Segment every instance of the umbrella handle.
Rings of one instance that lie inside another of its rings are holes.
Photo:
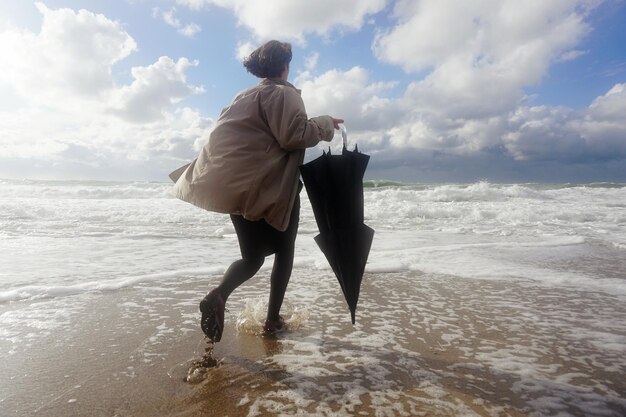
[[[347,130],[344,124],[339,124],[339,127],[341,131],[343,142],[343,148],[346,148],[347,150]]]

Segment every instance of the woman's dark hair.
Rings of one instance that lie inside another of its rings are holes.
[[[290,63],[292,56],[291,45],[287,43],[271,40],[258,48],[254,51],[244,60],[243,64],[247,71],[259,78],[268,78],[279,77],[282,73],[286,65]]]

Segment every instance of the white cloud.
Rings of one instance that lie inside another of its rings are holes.
[[[184,25],[176,16],[176,8],[173,7],[169,9],[161,12],[159,8],[153,8],[153,17],[160,17],[168,25],[172,27],[177,29],[177,32],[187,37],[192,38],[203,29],[196,23],[191,23]]]
[[[214,3],[210,0],[176,0],[176,3],[188,7],[193,10],[200,10]]]
[[[397,1],[394,10],[394,15],[398,23],[390,29],[379,34],[374,44],[374,51],[381,60],[402,66],[406,71],[415,71],[442,63],[449,56],[466,50],[471,47],[472,38],[467,35],[474,33],[475,25],[471,10],[471,2],[458,2],[452,8],[448,2],[426,0],[421,2],[403,1]]]
[[[166,113],[161,120],[151,123],[124,123],[114,118],[103,115],[75,114],[51,112],[47,109],[35,108],[10,114],[0,113],[0,128],[3,132],[0,144],[0,175],[28,177],[57,176],[96,178],[123,179],[145,177],[167,181],[166,173],[196,157],[199,148],[207,139],[214,121],[189,108],[182,108]]]
[[[174,8],[170,8],[170,9],[162,12],[161,15],[162,18],[165,23],[175,28],[180,28],[182,25],[179,19],[175,17],[176,9]]]
[[[366,70],[356,67],[346,72],[330,71],[318,77],[305,73],[300,81],[303,89],[303,97],[310,115],[327,114],[345,118],[351,139],[373,156],[373,167],[396,166],[408,172],[428,171],[425,167],[430,166],[434,172],[441,170],[436,178],[454,178],[453,174],[444,172],[443,166],[447,164],[473,164],[473,172],[489,173],[489,165],[494,164],[492,175],[497,175],[495,170],[506,171],[511,163],[542,163],[541,175],[549,173],[551,164],[563,168],[564,164],[619,160],[626,158],[626,118],[626,84],[618,84],[604,95],[599,97],[586,109],[580,111],[562,107],[521,105],[494,115],[482,117],[453,118],[442,112],[414,111],[410,97],[390,98],[385,97],[391,85],[370,82]],[[572,170],[564,170],[563,175],[574,175]]]
[[[384,147],[429,151],[466,158],[495,152],[518,161],[558,161],[562,162],[606,161],[626,158],[626,120],[623,116],[626,111],[626,84],[617,84],[606,94],[597,98],[586,110],[576,110],[565,107],[521,105],[512,110],[499,115],[482,118],[456,119],[443,117],[436,113],[405,114],[405,120],[384,132],[387,139],[382,148],[373,147],[380,152],[386,152]]]
[[[191,109],[176,105],[190,95],[202,92],[202,88],[188,84],[185,71],[198,63],[183,57],[176,61],[164,55],[151,65],[132,67],[133,82],[128,85],[117,85],[112,75],[112,67],[138,48],[136,43],[119,22],[113,21],[102,15],[83,10],[60,9],[52,10],[38,3],[43,20],[39,33],[14,29],[0,32],[0,48],[7,59],[0,68],[0,89],[19,99],[13,107],[0,105],[0,175],[10,172],[26,177],[70,173],[121,179],[138,167],[147,172],[164,172],[195,156],[199,143],[205,140],[214,122]]]
[[[608,121],[623,122],[625,121],[626,109],[626,83],[621,83],[613,86],[606,94],[595,99],[590,106],[590,113],[594,118]]]
[[[473,63],[496,65],[512,60],[523,59],[518,64],[528,66],[532,60],[540,58],[543,67],[552,58],[576,43],[590,29],[582,19],[583,13],[596,2],[560,0],[548,2],[537,0],[523,2],[492,0],[469,0],[455,3],[452,8],[449,2],[433,0],[418,1],[397,1],[393,12],[397,22],[390,30],[381,32],[374,43],[374,51],[381,60],[400,65],[407,71],[415,71],[443,64],[451,57],[471,55]],[[528,78],[537,77],[533,72]]]
[[[256,48],[256,46],[250,42],[242,42],[244,43],[239,43],[237,47],[236,55],[239,61],[241,62],[251,54]]]
[[[178,30],[181,34],[187,37],[192,38],[198,33],[201,31],[201,26],[195,23],[191,23],[182,27]]]
[[[416,109],[444,113],[451,117],[490,117],[515,109],[524,97],[523,88],[539,83],[551,64],[568,52],[573,57],[573,49],[590,30],[583,17],[596,2],[583,0],[573,1],[560,0],[547,2],[540,0],[522,2],[493,0],[469,0],[455,3],[453,8],[447,1],[425,0],[420,2],[397,1],[394,11],[397,24],[390,29],[379,33],[373,44],[374,53],[382,61],[398,65],[411,74],[426,71],[426,76],[410,85],[406,96],[412,98]]]
[[[319,56],[320,56],[318,52],[313,52],[305,58],[305,69],[308,71],[314,71],[317,66],[317,64],[319,60]]]
[[[0,33],[0,48],[3,52],[3,63],[0,67],[0,79],[8,83],[21,95],[44,104],[64,96],[72,96],[88,97],[101,94],[112,88],[111,67],[137,49],[135,41],[128,35],[119,22],[113,21],[100,14],[95,14],[82,9],[76,12],[70,9],[51,10],[41,3],[35,3],[43,18],[43,22],[40,33],[12,29]]]
[[[543,106],[521,107],[511,114],[508,120],[507,132],[502,135],[503,144],[515,160],[546,160],[575,159],[585,154],[586,148],[584,139],[571,127],[571,120],[578,116],[571,109]]]
[[[131,85],[121,87],[112,93],[111,111],[126,120],[138,122],[147,122],[162,119],[164,112],[174,104],[191,95],[203,92],[202,88],[189,85],[186,80],[185,71],[190,67],[199,65],[197,61],[191,62],[187,58],[182,58],[175,62],[170,58],[163,55],[155,63],[146,67],[133,67],[131,71],[134,79]]]
[[[348,128],[359,131],[377,129],[392,124],[394,120],[393,114],[394,110],[390,105],[390,100],[384,96],[396,85],[392,82],[370,82],[368,71],[361,67],[356,66],[345,72],[332,70],[315,77],[309,72],[304,72],[298,76],[294,82],[302,91],[302,96],[310,116],[326,114],[345,119]]]
[[[204,90],[187,83],[185,73],[187,69],[198,64],[181,57],[176,63],[170,57],[162,57],[152,65],[132,68],[133,83],[126,86],[117,86],[112,76],[112,66],[137,49],[136,43],[119,22],[112,21],[104,16],[84,10],[76,12],[70,9],[51,10],[38,2],[37,6],[44,17],[40,33],[11,30],[0,33],[0,46],[8,60],[0,68],[0,80],[13,89],[26,103],[66,112],[81,113],[104,113],[112,111],[122,118],[137,121],[151,121],[158,118],[174,104],[186,97]]]
[[[615,158],[626,158],[626,119],[623,114],[626,114],[626,83],[617,84],[604,95],[596,98],[586,111],[585,117],[573,126],[581,132],[587,143],[591,145],[596,153]]]
[[[346,0],[338,1],[332,0],[302,1],[284,0],[177,0],[178,4],[197,10],[211,5],[232,10],[238,19],[239,24],[251,30],[258,39],[265,40],[275,38],[304,43],[306,34],[316,34],[322,36],[326,36],[334,30],[357,30],[362,27],[367,17],[380,11],[385,7],[386,0]]]
[[[504,144],[517,159],[597,160],[606,160],[626,158],[626,120],[623,115],[626,114],[626,84],[617,84],[605,94],[596,98],[588,108],[578,111],[562,107],[537,106],[533,107],[522,107],[510,116],[508,131],[504,138]]]

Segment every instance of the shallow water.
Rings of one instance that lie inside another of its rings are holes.
[[[0,315],[22,330],[21,334],[5,334],[0,343],[2,385],[0,406],[10,414],[59,416],[86,413],[93,415],[236,415],[461,415],[502,416],[540,415],[621,416],[626,410],[626,386],[624,382],[626,334],[624,297],[599,292],[546,287],[534,281],[481,280],[407,272],[365,275],[356,325],[351,325],[349,313],[333,275],[299,270],[293,277],[287,295],[293,318],[302,312],[296,325],[272,338],[258,336],[269,278],[266,272],[238,289],[229,301],[223,341],[215,345],[214,358],[222,363],[190,384],[183,382],[192,361],[201,358],[207,345],[198,327],[197,298],[202,289],[216,282],[203,278],[181,275],[176,282],[147,283],[122,291],[29,301],[0,307]],[[254,317],[242,328],[241,317]],[[69,300],[73,308],[62,308]]]

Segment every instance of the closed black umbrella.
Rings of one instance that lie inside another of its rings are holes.
[[[355,312],[359,296],[362,278],[375,231],[363,223],[364,219],[363,178],[369,159],[368,155],[359,152],[357,147],[352,151],[347,151],[345,129],[342,129],[344,144],[341,155],[332,155],[330,151],[310,162],[301,166],[300,170],[320,233],[314,239],[326,257],[338,280],[345,298],[350,309],[352,322],[355,323]]]

